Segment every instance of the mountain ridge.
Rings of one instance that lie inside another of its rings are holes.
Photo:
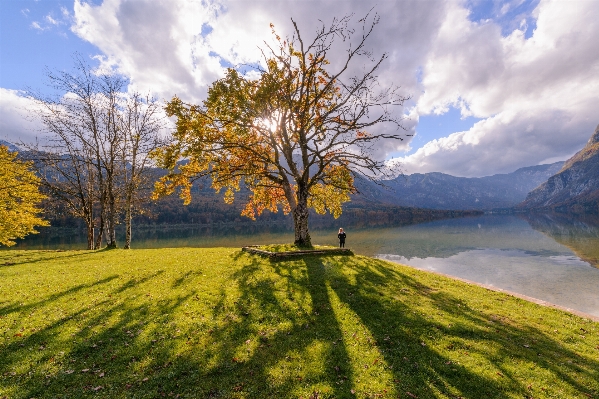
[[[534,190],[529,193],[524,201],[517,206],[518,209],[527,210],[552,210],[569,211],[581,213],[599,213],[599,124],[585,146],[571,158],[565,162],[560,171]]]
[[[381,181],[379,185],[364,178],[357,178],[355,183],[359,192],[365,196],[364,200],[379,201],[398,206],[409,206],[424,207],[429,209],[484,210],[511,208],[524,200],[529,192],[544,182],[563,167],[564,162],[524,167],[511,173],[475,178],[458,177],[438,172],[433,172],[422,174],[403,175],[391,180]],[[353,195],[352,200],[361,201],[358,195]]]
[[[393,179],[374,182],[364,177],[356,176],[355,183],[358,194],[351,195],[351,199],[354,205],[363,206],[389,206],[410,207],[437,210],[472,210],[483,211],[512,208],[526,199],[528,193],[535,188],[557,173],[563,168],[564,162],[523,167],[511,173],[472,178],[458,177],[440,172],[420,173],[409,175],[401,175]],[[197,183],[204,188],[201,190],[206,198],[210,196],[219,197],[210,189],[211,183],[207,181]]]

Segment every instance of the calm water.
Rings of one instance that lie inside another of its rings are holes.
[[[512,291],[599,316],[599,221],[591,218],[574,219],[570,217],[540,215],[523,217],[486,215],[478,217],[445,220],[399,227],[355,228],[344,225],[348,234],[347,246],[358,253],[460,277]],[[195,247],[232,246],[240,247],[247,244],[284,243],[293,241],[293,232],[290,225],[261,226],[254,223],[236,227],[228,226],[201,228],[188,226],[180,228],[157,227],[136,232],[134,247],[143,248],[191,246]],[[44,234],[29,237],[18,244],[19,249],[70,249],[85,248],[85,237],[80,233],[48,229]],[[336,227],[311,231],[313,243],[336,245]]]

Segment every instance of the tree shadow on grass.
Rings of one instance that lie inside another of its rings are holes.
[[[308,396],[319,397],[353,398],[351,382],[352,375],[348,356],[343,345],[335,345],[342,338],[340,329],[331,307],[322,270],[307,270],[303,260],[272,261],[266,268],[260,258],[252,255],[241,255],[250,261],[232,276],[239,292],[232,296],[223,290],[213,308],[213,317],[223,317],[227,322],[210,330],[212,341],[211,348],[206,350],[206,364],[202,365],[197,377],[202,383],[198,388],[197,397],[292,397]]]
[[[122,398],[191,397],[195,398],[332,397],[338,398],[369,397],[367,392],[352,392],[359,378],[370,377],[361,371],[362,364],[348,344],[347,320],[353,319],[368,330],[373,339],[372,346],[385,362],[396,396],[406,397],[407,391],[420,398],[462,396],[472,398],[529,395],[528,389],[503,359],[516,357],[548,371],[577,390],[595,394],[569,375],[576,370],[598,377],[599,364],[596,359],[582,358],[547,334],[471,308],[468,301],[435,286],[422,284],[414,278],[380,261],[358,257],[322,257],[314,256],[293,260],[267,262],[255,256],[236,252],[217,269],[178,265],[176,269],[136,271],[136,279],[106,277],[92,286],[78,285],[35,306],[39,309],[61,309],[69,303],[81,302],[35,331],[0,341],[0,397],[31,398],[91,397]],[[494,367],[491,373],[473,371],[470,363],[456,361],[458,356],[479,356]],[[550,361],[555,354],[575,360],[576,364],[561,366]],[[429,303],[435,314],[418,313],[414,300]],[[522,337],[531,337],[534,354],[523,352]],[[501,354],[489,354],[484,346],[500,350]],[[87,298],[99,289],[102,285],[102,296]],[[382,393],[372,393],[370,397],[392,397]],[[340,304],[348,313],[340,315]],[[444,342],[444,347],[437,347],[435,341]],[[20,315],[32,314],[32,307]]]
[[[105,284],[113,280],[118,278],[118,275],[111,275],[101,280],[88,284],[80,284],[61,292],[52,294],[42,300],[30,303],[26,305],[21,304],[20,301],[2,302],[10,304],[0,307],[0,316],[7,316],[13,313],[17,312],[21,313],[26,312],[32,309],[35,309],[47,303],[51,303],[63,297],[76,294],[80,291]]]
[[[348,273],[339,273],[332,277],[332,286],[342,301],[349,305],[376,338],[388,363],[392,368],[396,380],[401,382],[400,391],[409,392],[420,397],[456,396],[501,398],[510,395],[531,397],[532,382],[520,379],[517,365],[541,369],[540,374],[550,374],[552,378],[569,386],[582,397],[599,393],[599,384],[589,385],[588,381],[599,381],[599,360],[587,357],[583,358],[575,352],[566,348],[560,340],[532,327],[509,321],[509,315],[499,316],[470,308],[467,301],[436,286],[428,286],[378,260],[363,258],[358,262],[338,258],[339,262],[354,273],[354,282],[347,278]],[[417,302],[427,302],[435,314],[425,314],[413,311]],[[578,373],[586,373],[587,385],[572,377]],[[474,359],[483,367],[473,372],[473,362],[466,360],[467,356]],[[504,294],[489,292],[485,295],[492,295],[502,300],[506,298]],[[568,364],[565,359],[577,359]],[[441,348],[436,342],[444,342]],[[522,301],[515,298],[509,300]]]
[[[148,300],[136,305],[112,299],[114,295],[130,290],[138,289],[140,285],[158,277],[164,271],[156,271],[136,280],[119,281],[118,276],[110,276],[94,283],[79,285],[22,308],[15,308],[23,315],[40,307],[60,308],[65,301],[83,301],[93,287],[104,285],[106,292],[102,300],[96,300],[49,322],[42,328],[24,331],[0,344],[0,396],[14,388],[10,397],[20,398],[69,397],[105,397],[130,396],[124,392],[143,383],[143,377],[138,378],[134,370],[139,361],[147,361],[144,367],[161,368],[176,351],[172,338],[173,330],[158,328],[168,321],[168,317],[196,292],[192,290],[186,294],[163,300],[158,303]],[[159,320],[152,320],[156,316]]]
[[[331,307],[323,269],[307,267],[303,260],[267,263],[249,255],[238,255],[236,262],[241,262],[241,267],[217,272],[224,274],[220,288],[204,285],[210,282],[194,269],[165,274],[155,270],[139,273],[137,279],[105,278],[94,285],[104,285],[102,297],[77,307],[35,331],[28,331],[26,336],[8,339],[0,345],[0,394],[16,398],[73,397],[130,397],[151,398],[177,395],[202,398],[233,397],[321,397],[352,398],[352,372],[344,346],[334,344],[342,339],[341,332]],[[60,308],[65,301],[82,301],[91,291],[92,286],[78,285],[57,296],[48,297],[45,302],[36,302],[35,308]],[[159,283],[167,289],[161,297],[156,291],[147,297],[148,285]]]
[[[50,251],[42,250],[38,251],[16,250],[7,250],[3,251],[0,251],[0,268],[5,267],[22,265],[23,264],[33,264],[47,261],[50,259],[54,260],[59,259],[65,259],[78,257],[86,255],[92,255],[97,252],[86,250],[82,250],[78,251],[74,250],[69,250],[68,253],[61,253],[66,251]],[[35,254],[37,259],[32,259],[32,254]]]

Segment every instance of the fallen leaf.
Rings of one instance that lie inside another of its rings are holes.
[[[149,380],[149,379],[150,378],[146,377],[142,379],[142,382],[145,382]]]
[[[408,391],[406,391],[406,394],[411,397],[415,398],[419,398],[417,396]]]
[[[81,372],[84,373],[88,372],[90,370],[88,369],[82,369]]]
[[[103,386],[99,386],[92,388],[92,390],[97,391],[101,390],[102,388],[103,390]]]
[[[105,375],[105,373],[103,372],[98,375],[99,378],[103,378]]]

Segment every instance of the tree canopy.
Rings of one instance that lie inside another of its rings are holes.
[[[264,211],[292,213],[295,225],[295,244],[311,245],[308,227],[308,207],[319,213],[329,212],[336,218],[342,213],[342,204],[350,200],[349,194],[355,192],[354,174],[363,173],[370,177],[380,174],[385,164],[373,156],[374,143],[382,139],[403,139],[397,130],[402,126],[389,107],[403,104],[407,98],[398,94],[397,87],[380,88],[376,73],[387,55],[376,58],[364,47],[378,21],[378,16],[363,18],[359,35],[348,26],[352,16],[346,16],[320,28],[312,41],[304,41],[297,25],[293,19],[294,35],[282,39],[270,25],[277,44],[263,49],[264,67],[258,69],[259,78],[230,67],[223,78],[213,83],[202,105],[187,104],[176,96],[166,105],[167,115],[177,117],[173,143],[154,152],[160,165],[172,171],[155,185],[156,196],[170,194],[180,187],[181,196],[188,204],[193,180],[198,177],[210,175],[214,190],[225,189],[224,200],[230,204],[243,183],[251,192],[242,214],[253,219]],[[351,44],[334,70],[327,58],[338,38]],[[384,130],[374,133],[369,129],[384,123],[390,124],[390,131]],[[365,66],[357,76],[353,71],[358,60],[364,60]]]
[[[31,233],[37,233],[35,226],[47,226],[49,223],[38,216],[40,210],[37,206],[45,197],[38,190],[40,180],[30,169],[32,163],[19,160],[16,152],[10,152],[6,146],[0,146],[0,245],[10,246],[15,245],[15,239],[22,238]]]

